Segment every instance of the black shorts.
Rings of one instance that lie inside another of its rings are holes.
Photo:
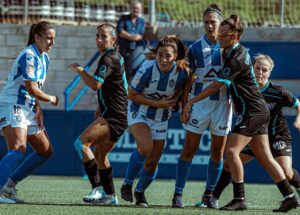
[[[126,118],[123,119],[109,118],[104,119],[108,122],[110,130],[110,135],[109,140],[112,142],[117,142],[124,132],[128,127],[127,119],[127,115]]]
[[[232,133],[238,133],[247,136],[252,137],[257,135],[261,135],[268,134],[268,126],[270,117],[269,112],[264,112],[260,114],[245,114],[244,116],[240,115],[237,119],[235,127],[233,129]]]
[[[274,158],[282,156],[288,156],[292,157],[292,147],[291,142],[287,141],[273,141],[275,142],[270,142],[270,147],[272,155]],[[255,157],[255,156],[249,144],[240,152],[243,154],[249,155],[250,156]]]

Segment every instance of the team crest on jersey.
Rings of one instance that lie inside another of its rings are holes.
[[[174,81],[173,79],[169,81],[169,86],[170,88],[174,87],[175,83],[175,79]]]

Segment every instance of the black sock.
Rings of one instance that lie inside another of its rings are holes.
[[[291,197],[293,197],[294,196],[293,191],[287,179],[285,179],[277,183],[277,186],[281,193],[285,199]]]
[[[114,195],[115,193],[115,191],[113,179],[113,174],[112,167],[110,167],[106,169],[99,169],[99,172],[101,181],[103,188],[107,195]]]
[[[233,185],[234,197],[234,199],[241,199],[241,200],[245,199],[245,193],[244,186],[244,182],[236,182],[232,181]]]
[[[226,187],[230,184],[231,180],[231,173],[223,169],[217,184],[213,192],[213,196],[218,199],[219,199],[222,193]]]
[[[208,195],[212,195],[212,192],[214,192],[207,189],[205,189],[205,191],[203,195],[210,196]]]
[[[98,174],[97,165],[95,159],[93,159],[83,163],[84,167],[90,182],[93,188],[101,186],[99,172]]]
[[[295,169],[293,169],[294,174],[293,177],[289,182],[291,185],[298,189],[300,188],[300,177],[298,171]]]
[[[174,193],[173,197],[181,197],[183,195],[179,193]]]

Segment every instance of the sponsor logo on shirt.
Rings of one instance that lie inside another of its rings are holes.
[[[169,83],[169,87],[172,87],[170,88],[174,87],[175,83],[175,80],[170,80]]]
[[[4,117],[0,119],[0,125],[6,123],[6,117]]]

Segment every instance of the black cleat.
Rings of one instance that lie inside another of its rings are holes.
[[[219,209],[220,210],[234,211],[243,210],[247,210],[247,206],[245,200],[243,199],[234,199],[227,204]]]
[[[182,201],[182,196],[173,196],[172,203],[172,208],[184,208],[184,205]]]
[[[281,204],[279,208],[278,209],[274,209],[273,212],[288,212],[290,210],[298,207],[298,201],[296,197],[291,197],[293,198],[288,198],[281,202]]]
[[[132,186],[132,185],[127,184],[123,184],[120,191],[121,193],[121,198],[126,201],[133,202]]]
[[[134,196],[136,200],[136,206],[143,207],[148,207],[148,204],[144,194],[144,192],[139,192],[135,191],[134,194]]]

